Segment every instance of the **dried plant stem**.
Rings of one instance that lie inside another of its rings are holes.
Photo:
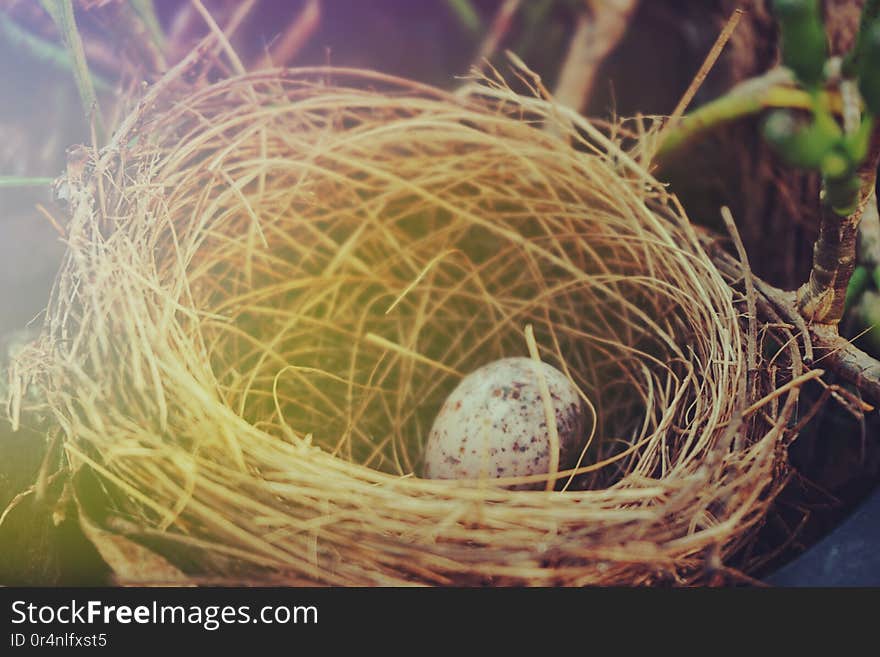
[[[773,308],[779,321],[787,322],[798,329],[800,337],[804,344],[805,361],[817,364],[855,386],[861,395],[876,406],[880,406],[880,361],[862,351],[850,341],[839,335],[835,324],[804,323],[795,293],[779,289],[757,278],[753,278],[760,305]],[[719,252],[714,254],[716,261],[723,270],[735,275],[740,264],[727,253]]]
[[[731,236],[741,264],[745,287],[748,326],[747,361],[748,366],[747,397],[751,403],[754,396],[754,391],[757,387],[756,381],[759,373],[757,366],[757,323],[756,296],[755,287],[747,253],[738,231],[735,221],[729,208],[721,207],[721,215],[728,232]]]
[[[557,102],[580,112],[586,110],[599,67],[624,36],[630,20],[638,5],[638,0],[615,0],[611,2],[606,1],[587,3],[592,9],[580,12],[565,59],[560,70],[559,79],[553,94]]]
[[[689,106],[699,89],[714,66],[727,43],[735,31],[744,13],[741,8],[737,8],[730,17],[707,55],[685,93],[679,101],[669,118],[669,122],[664,129],[667,130],[679,120]]]
[[[213,17],[200,0],[191,0],[192,4],[205,21],[221,46],[232,65],[235,72],[240,75],[246,73],[246,68],[221,27],[217,23]]]
[[[480,45],[470,68],[482,70],[486,61],[494,55],[509,30],[514,16],[519,8],[521,0],[504,0],[496,12]]]
[[[277,43],[272,45],[271,50],[262,57],[252,69],[256,70],[278,66],[289,66],[296,56],[306,44],[321,22],[321,0],[307,0],[304,6],[290,24],[279,39]]]
[[[716,267],[676,199],[608,135],[568,108],[514,93],[498,79],[456,94],[379,73],[338,68],[261,71],[222,81],[181,96],[175,81],[194,61],[183,60],[155,85],[109,143],[75,176],[68,172],[73,211],[65,229],[68,250],[47,309],[43,334],[12,363],[10,414],[49,417],[70,473],[88,472],[106,484],[108,505],[123,514],[136,535],[159,539],[162,555],[198,581],[232,572],[252,583],[549,585],[699,583],[717,574],[750,542],[787,470],[785,455],[800,389],[819,374],[806,371],[789,324],[761,321],[756,311],[768,304],[743,274],[746,262]],[[524,354],[527,349],[566,372],[595,408],[595,440],[576,470],[535,476],[553,490],[519,491],[479,482],[419,479],[424,440],[437,411],[463,374],[497,358]],[[772,364],[775,377],[756,377],[747,397],[745,377]],[[224,43],[216,28],[202,52]],[[745,280],[748,293],[730,293]],[[524,325],[535,339],[523,344]]]

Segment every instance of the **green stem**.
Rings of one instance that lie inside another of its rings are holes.
[[[52,178],[40,177],[28,177],[6,176],[0,176],[0,189],[7,188],[38,187],[48,186],[52,184],[53,180]]]
[[[41,0],[41,4],[50,15],[60,31],[73,63],[73,71],[85,115],[90,122],[94,120],[95,129],[101,140],[104,134],[104,124],[91,76],[86,59],[81,38],[76,24],[72,0]]]
[[[727,94],[702,106],[665,130],[655,158],[659,161],[667,159],[693,140],[723,125],[761,112],[770,108],[811,109],[814,103],[811,93],[777,82],[778,75],[768,76],[754,79],[740,85]],[[833,109],[839,110],[839,98],[826,92],[819,92],[824,102],[828,102]]]

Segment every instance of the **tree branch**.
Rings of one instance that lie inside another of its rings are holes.
[[[865,398],[869,399],[876,405],[880,405],[880,362],[859,349],[850,342],[838,334],[835,326],[823,325],[812,325],[810,329],[814,342],[821,345],[822,353],[818,354],[817,362],[821,361],[822,367],[833,371],[843,379],[857,388]]]
[[[858,171],[860,186],[858,203],[855,211],[844,217],[837,214],[827,203],[823,203],[820,217],[819,236],[814,246],[812,267],[809,279],[798,291],[798,307],[805,318],[814,323],[836,325],[840,322],[845,308],[846,291],[856,263],[856,241],[860,219],[873,198],[878,166],[880,162],[880,121],[874,127],[868,154]]]
[[[770,321],[783,321],[796,329],[803,344],[804,364],[820,364],[822,368],[835,374],[858,389],[859,393],[876,406],[880,405],[880,362],[838,334],[837,325],[821,324],[807,324],[799,311],[796,293],[779,289],[752,275],[752,279],[757,297],[758,307],[765,309],[765,314],[772,308]],[[711,257],[721,272],[731,281],[744,279],[743,265],[735,258],[716,243],[710,250]]]

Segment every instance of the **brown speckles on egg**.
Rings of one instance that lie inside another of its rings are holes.
[[[489,364],[476,370],[462,380],[441,409],[429,435],[425,456],[425,477],[432,478],[477,479],[487,477],[512,477],[547,473],[550,464],[549,449],[550,440],[539,384],[538,367],[546,380],[555,412],[560,444],[560,470],[573,466],[585,442],[585,421],[582,404],[576,389],[562,373],[546,363],[537,363],[527,358],[507,358]],[[544,488],[540,483],[528,488]],[[455,462],[449,459],[450,454],[456,456]]]

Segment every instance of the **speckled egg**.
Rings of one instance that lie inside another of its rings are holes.
[[[523,357],[515,357],[494,361],[468,374],[453,391],[441,408],[434,422],[426,445],[424,475],[432,479],[469,479],[515,477],[548,473],[550,466],[550,439],[539,381],[539,370],[546,380],[554,409],[560,447],[559,470],[575,466],[585,443],[585,415],[578,391],[563,373],[548,364]],[[544,489],[544,481],[516,488]]]

